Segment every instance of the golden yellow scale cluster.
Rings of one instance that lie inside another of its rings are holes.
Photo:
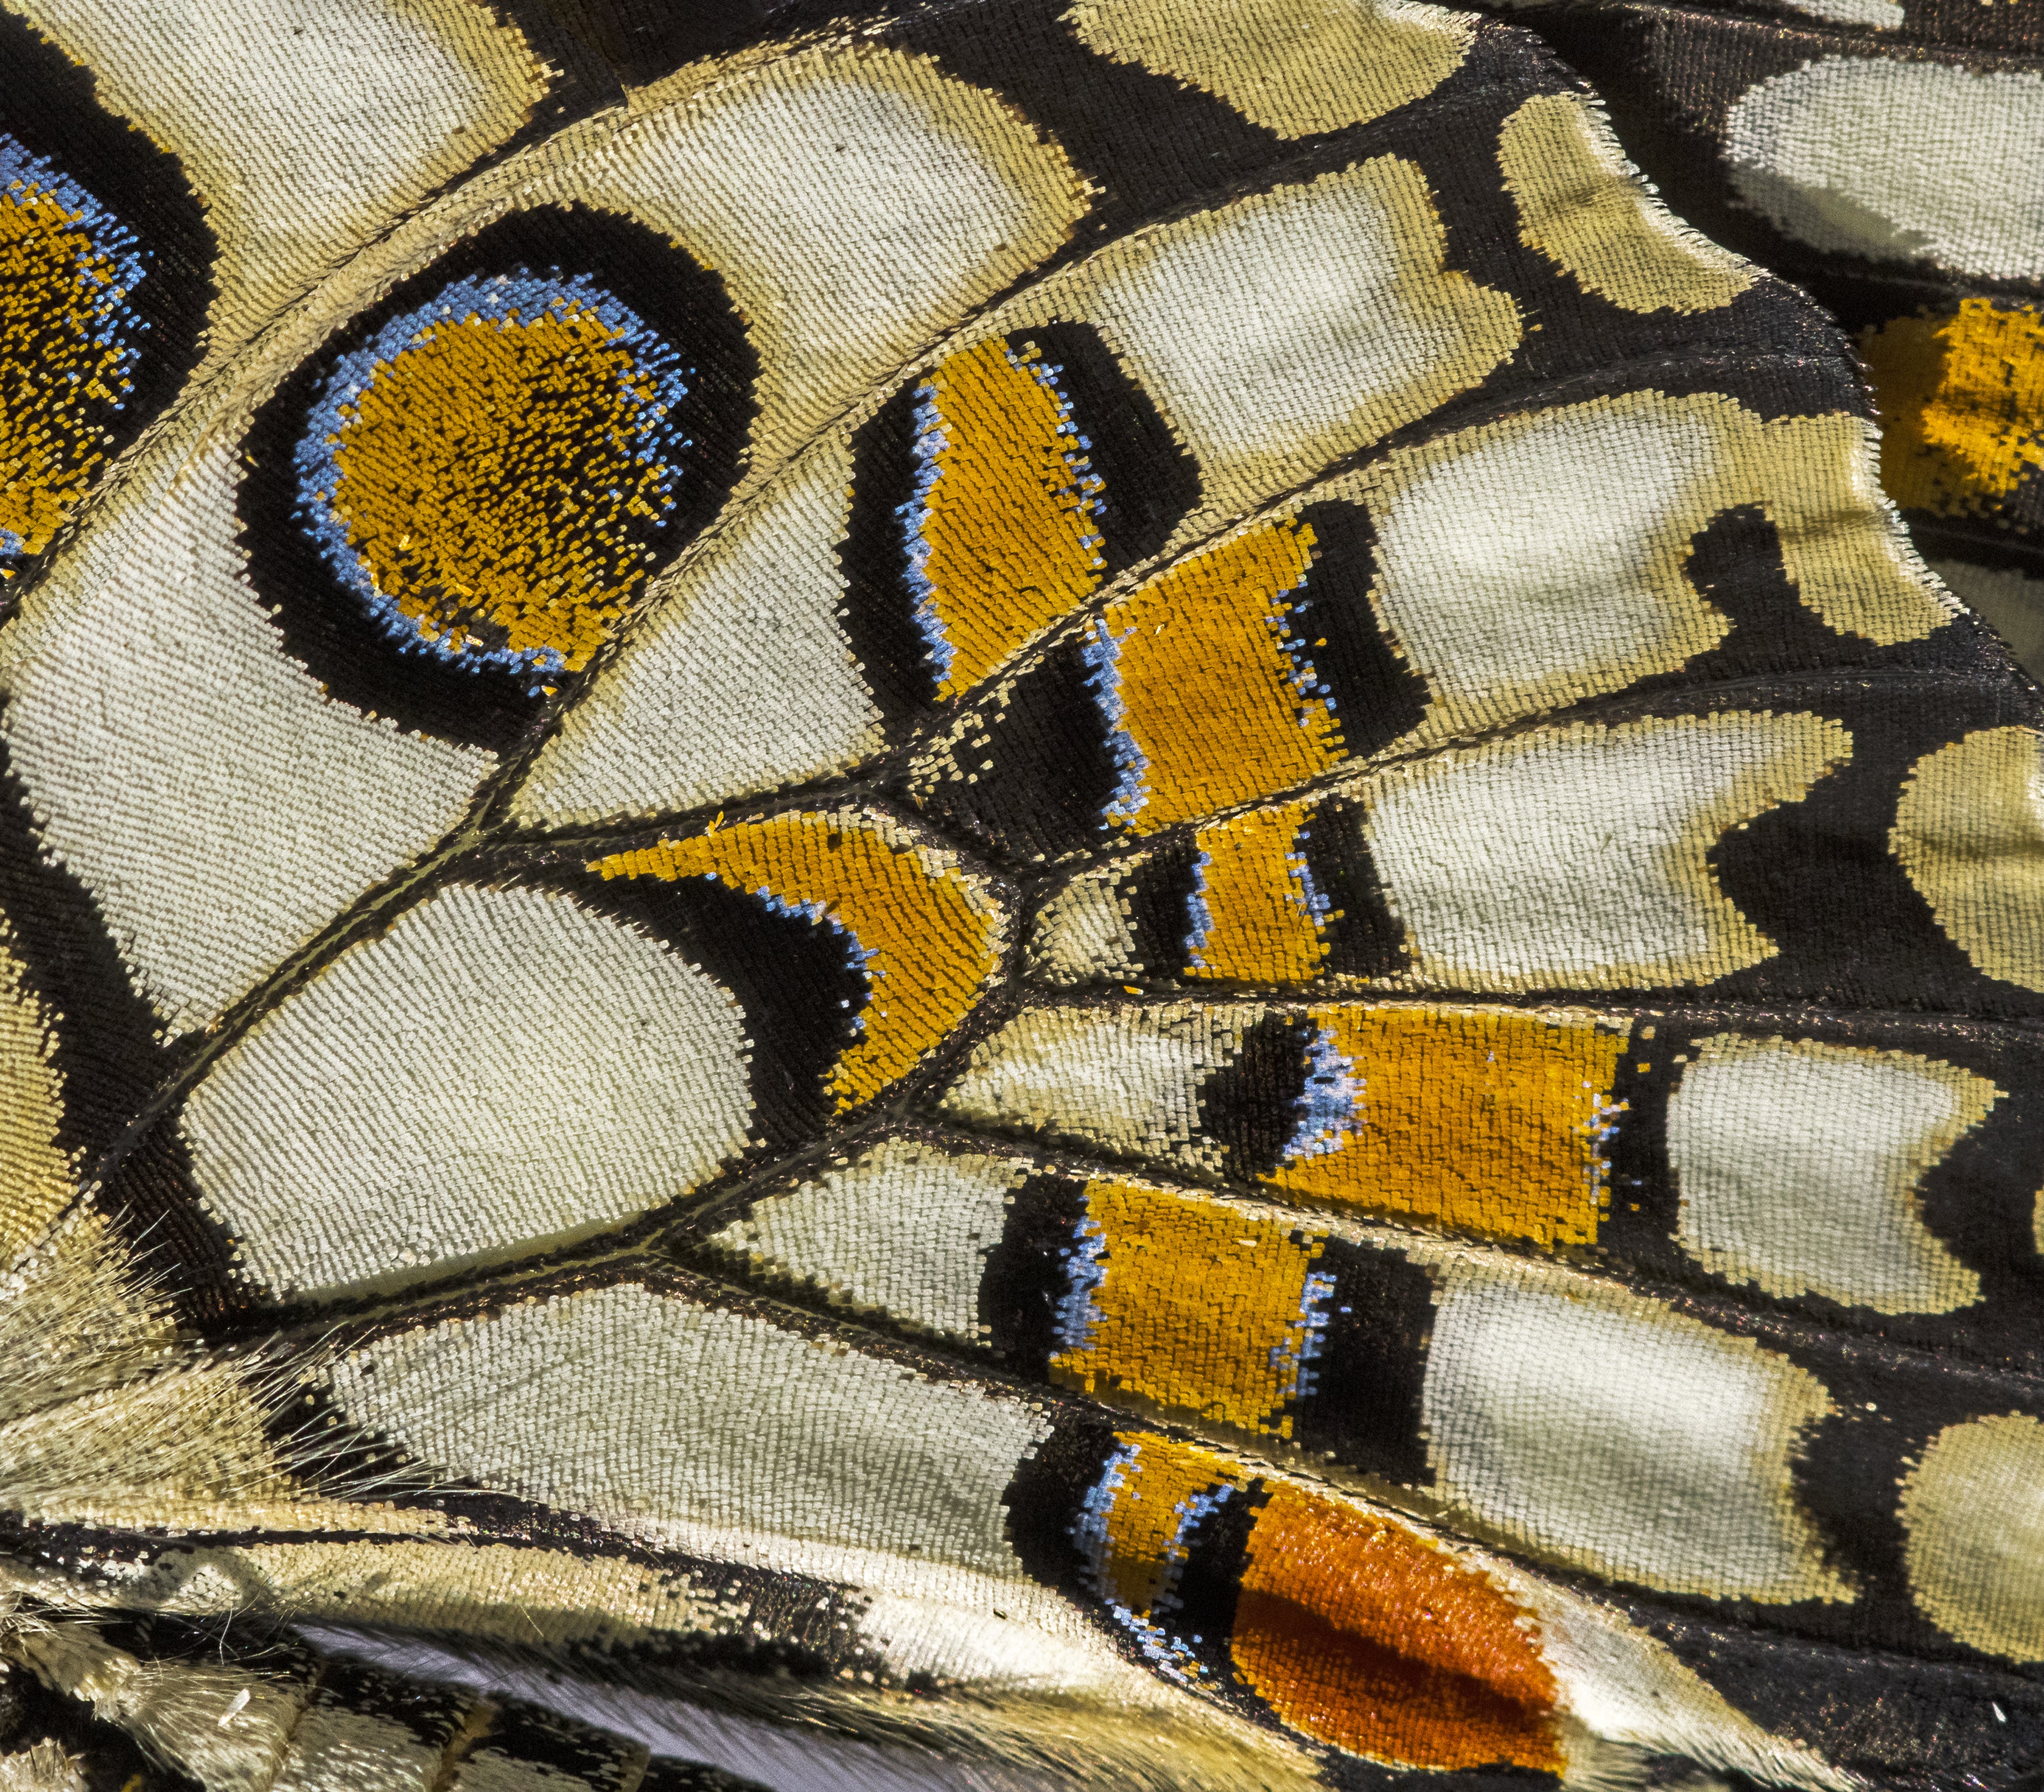
[[[448,317],[427,325],[402,352],[382,361],[354,402],[342,406],[332,449],[339,476],[327,499],[375,585],[427,637],[452,648],[559,655],[559,671],[579,671],[611,633],[644,586],[651,556],[630,525],[658,522],[674,469],[643,450],[644,415],[659,394],[620,331],[593,310],[567,301],[532,316]]]
[[[1112,646],[1124,728],[1142,761],[1139,788],[1124,806],[1132,831],[1147,833],[1289,787],[1329,768],[1343,757],[1339,731],[1329,703],[1303,692],[1292,652],[1311,647],[1291,638],[1288,598],[1305,582],[1316,537],[1309,525],[1287,521],[1252,530],[1183,562],[1108,609],[1099,626]]]
[[[952,654],[938,691],[945,701],[976,683],[1035,633],[1072,610],[1098,586],[1103,567],[1088,501],[1101,482],[1089,471],[1049,370],[1033,346],[1014,352],[992,340],[953,355],[933,371],[924,390],[932,426],[924,440],[928,479],[918,524],[927,604]]]
[[[10,553],[24,557],[40,553],[82,502],[106,453],[102,409],[119,403],[129,383],[121,371],[128,353],[118,332],[109,327],[110,311],[124,298],[121,269],[94,242],[81,210],[67,207],[52,192],[19,179],[0,192],[0,579],[13,576],[4,563]]]
[[[1290,1195],[1412,1217],[1479,1235],[1523,1238],[1543,1245],[1593,1244],[1605,1198],[1600,1131],[1615,1115],[1610,1092],[1626,1036],[1608,1021],[1564,1020],[1514,1012],[1343,1005],[1312,1009],[1359,1088],[1360,1119],[1312,1155],[1296,1156],[1267,1179]]]
[[[1968,298],[1949,314],[1898,318],[1864,333],[1859,348],[1874,381],[1885,428],[1881,467],[1883,487],[1902,506],[1951,517],[1992,513],[2014,490],[2027,468],[2044,467],[2044,318],[2032,308],[1983,298]]]
[[[651,875],[670,881],[704,876],[834,922],[847,933],[871,993],[861,1016],[861,1036],[839,1059],[829,1084],[840,1112],[870,1099],[911,1069],[962,1020],[1000,963],[1004,925],[998,908],[958,867],[950,855],[921,844],[879,818],[848,811],[781,816],[612,856],[588,867],[607,879]]]
[[[1115,1179],[1093,1180],[1085,1189],[1086,1229],[1101,1246],[1105,1273],[1093,1293],[1086,1341],[1052,1358],[1053,1379],[1085,1392],[1130,1395],[1228,1426],[1289,1438],[1293,1421],[1281,1409],[1297,1391],[1309,1339],[1308,1276],[1324,1243],[1220,1203]]]
[[[1256,809],[1195,831],[1194,841],[1201,856],[1206,924],[1185,971],[1189,977],[1257,983],[1295,983],[1312,981],[1321,974],[1329,951],[1325,925],[1341,917],[1331,912],[1316,915],[1309,900],[1299,837],[1312,806],[1301,801]]]

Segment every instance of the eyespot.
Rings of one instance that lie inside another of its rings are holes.
[[[720,281],[663,236],[614,214],[570,206],[521,213],[478,231],[341,329],[284,383],[250,429],[240,508],[252,573],[291,648],[336,696],[426,733],[502,752],[620,629],[654,573],[724,501],[750,417],[756,360]]]
[[[0,58],[14,77],[0,100],[0,260],[6,271],[0,298],[0,590],[6,590],[47,549],[110,463],[184,379],[210,291],[211,236],[177,160],[104,112],[90,76],[19,20],[0,16]]]
[[[550,675],[581,670],[640,593],[673,510],[690,442],[680,421],[694,370],[643,317],[586,275],[537,277],[523,269],[489,279],[459,279],[341,357],[326,381],[294,454],[301,518],[340,579],[402,650],[424,651],[463,669],[492,665],[542,686]]]

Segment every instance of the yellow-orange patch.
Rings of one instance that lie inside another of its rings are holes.
[[[1194,1505],[1224,1488],[1239,1487],[1241,1473],[1212,1452],[1156,1436],[1122,1432],[1116,1436],[1124,1452],[1113,1473],[1118,1477],[1102,1521],[1102,1553],[1097,1567],[1103,1590],[1116,1602],[1140,1616],[1152,1612],[1160,1595],[1168,1590],[1185,1559],[1185,1534],[1196,1516]]]
[[[1099,584],[1102,565],[1088,499],[1096,486],[1056,390],[1041,375],[1033,352],[1017,353],[993,340],[954,354],[930,375],[925,402],[935,409],[924,440],[927,480],[916,526],[923,551],[924,602],[951,651],[950,662],[938,683],[944,700],[976,683],[1039,630],[1074,608]]]
[[[628,343],[594,310],[564,305],[530,318],[445,318],[428,325],[342,410],[333,459],[339,475],[328,500],[374,583],[427,637],[459,651],[474,645],[519,654],[551,651],[564,671],[580,669],[617,625],[644,584],[651,557],[631,528],[659,519],[673,469],[643,451],[642,413],[655,396]]]
[[[0,194],[0,559],[39,554],[82,501],[106,452],[98,407],[117,404],[128,384],[121,371],[126,353],[106,315],[118,271],[98,249],[76,214],[48,193],[19,185]]]
[[[1454,1010],[1398,1005],[1335,1005],[1310,1010],[1360,1089],[1355,1119],[1276,1170],[1266,1180],[1289,1194],[1415,1217],[1481,1235],[1523,1238],[1544,1245],[1593,1243],[1604,1198],[1600,1134],[1612,1117],[1611,1089],[1627,1034],[1588,1021],[1500,1010]]]
[[[1086,1341],[1052,1358],[1053,1379],[1093,1394],[1134,1395],[1208,1421],[1289,1436],[1292,1422],[1281,1409],[1296,1391],[1309,1337],[1308,1279],[1322,1243],[1215,1201],[1099,1178],[1086,1187],[1086,1213],[1103,1246],[1103,1276],[1091,1296],[1093,1314]]]
[[[1281,791],[1326,770],[1342,758],[1341,739],[1331,706],[1322,697],[1307,695],[1288,640],[1289,596],[1305,580],[1315,537],[1309,525],[1290,521],[1253,529],[1181,563],[1105,610],[1095,638],[1111,645],[1121,729],[1141,767],[1116,812],[1136,833],[1147,833]]]
[[[765,892],[790,908],[813,907],[843,926],[862,952],[870,991],[860,1039],[841,1055],[829,1084],[840,1111],[870,1098],[906,1072],[962,1018],[999,965],[1003,928],[997,906],[941,853],[916,844],[884,823],[854,814],[809,813],[776,817],[613,856],[588,867],[606,878],[652,875],[671,881],[705,875],[747,894]]]
[[[1204,906],[1204,925],[1193,940],[1185,974],[1189,977],[1281,984],[1307,982],[1319,975],[1328,952],[1322,920],[1312,911],[1298,842],[1308,805],[1292,802],[1255,809],[1195,833],[1195,848],[1200,856],[1199,898]]]
[[[1988,511],[2014,490],[2026,468],[2044,466],[2044,315],[2026,306],[1984,299],[1966,299],[1950,315],[1898,318],[1863,333],[1859,348],[1874,382],[1883,429],[1881,483],[1900,504],[1946,516]]]

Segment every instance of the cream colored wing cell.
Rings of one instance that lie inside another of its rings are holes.
[[[1425,1400],[1430,1452],[1443,1495],[1473,1521],[1554,1560],[1665,1590],[1775,1603],[1851,1599],[1856,1590],[1826,1560],[1822,1539],[1794,1493],[1790,1463],[1806,1432],[1831,1409],[1826,1389],[1812,1375],[1746,1340],[1729,1338],[1658,1302],[1619,1288],[1539,1286],[1537,1271],[1520,1276],[1489,1265],[1454,1274],[1441,1295],[1427,1359]]]
[[[1098,313],[1137,378],[1166,405],[1201,465],[1208,500],[1197,520],[1219,522],[1425,413],[1481,379],[1516,347],[1523,328],[1513,300],[1446,265],[1444,230],[1420,170],[1411,161],[1382,156],[1304,183],[1280,186],[1109,253],[1097,280]],[[1254,270],[1283,270],[1274,286]]]
[[[394,1335],[345,1358],[332,1371],[336,1395],[353,1417],[456,1473],[599,1519],[626,1533],[685,1547],[751,1533],[782,1538],[843,1565],[887,1555],[1016,1581],[1024,1573],[1003,1532],[1000,1498],[1024,1454],[1049,1431],[1024,1406],[924,1379],[889,1362],[840,1351],[752,1317],[662,1296],[646,1286],[628,1283],[508,1309],[481,1322],[451,1322]]]
[[[562,1242],[633,1216],[697,1183],[746,1147],[754,1112],[745,1063],[747,1017],[728,990],[663,941],[586,909],[562,893],[456,883],[405,912],[382,937],[356,946],[236,1043],[186,1102],[179,1123],[202,1200],[240,1244],[248,1275],[278,1295],[328,1293],[472,1263],[515,1245]]]
[[[541,190],[638,217],[670,236],[729,283],[763,368],[752,461],[765,468],[782,462],[828,419],[1063,245],[1089,206],[1086,183],[1054,138],[1019,116],[997,94],[948,75],[935,60],[875,44],[829,44],[727,68],[692,69],[637,96],[633,121],[589,140],[586,154]]]
[[[1797,799],[1850,752],[1850,735],[1837,722],[1807,713],[1726,713],[1617,725],[1585,724],[1442,755],[1386,774],[1370,792],[1365,829],[1394,908],[1410,931],[1419,977],[1447,986],[1503,989],[1706,982],[1771,956],[1776,948],[1718,889],[1707,859],[1723,833],[1778,803]]]
[[[2033,70],[1979,71],[1937,61],[1831,54],[1755,84],[1732,105],[1725,129],[1724,158],[1740,197],[1789,236],[1820,251],[1926,264],[1988,279],[2034,279],[2044,268],[2044,215],[2034,197],[2044,175],[2044,76]]]
[[[455,827],[495,757],[487,749],[412,732],[329,697],[290,652],[252,582],[235,510],[240,461],[232,440],[213,438],[122,487],[78,552],[65,557],[0,638],[1,726],[15,771],[41,813],[44,842],[93,894],[134,984],[174,1034],[206,1025],[355,898]],[[97,644],[117,637],[128,644],[120,655],[102,652]]]
[[[1030,1172],[1028,1159],[993,1154],[963,1155],[901,1138],[883,1141],[754,1206],[745,1217],[712,1234],[708,1245],[747,1260],[755,1271],[809,1285],[857,1309],[879,1310],[912,1328],[969,1340],[979,1334],[978,1294],[986,1259],[1000,1244],[1010,1196]]]
[[[1984,1118],[2003,1094],[1988,1079],[1919,1055],[1781,1040],[1718,1036],[1704,1040],[1669,1102],[1666,1137],[1681,1201],[1676,1234],[1684,1249],[1708,1269],[1778,1297],[1810,1294],[1882,1313],[1953,1311],[1980,1298],[1981,1279],[1925,1225],[1920,1207],[1923,1179]]]
[[[536,115],[553,73],[517,27],[475,0],[261,0],[256,6],[190,0],[138,10],[100,0],[10,0],[10,6],[94,75],[101,102],[177,157],[204,205],[219,248],[206,366],[214,367],[342,260],[511,138]]]
[[[1682,667],[1727,640],[1733,625],[1692,584],[1694,541],[1716,517],[1742,506],[1758,506],[1775,524],[1798,599],[1833,629],[1885,645],[1925,637],[1946,623],[1950,613],[1903,540],[1875,486],[1864,427],[1848,414],[1763,418],[1723,394],[1668,397],[1650,390],[1534,411],[1396,454],[1355,485],[1376,524],[1383,569],[1374,595],[1396,640],[1435,693],[1432,730],[1495,727],[1522,713],[1577,702]]]
[[[849,589],[837,552],[850,513],[852,471],[846,443],[835,436],[820,444],[667,583],[652,613],[547,744],[514,799],[521,820],[555,825],[596,823],[615,814],[679,812],[765,793],[790,780],[847,772],[884,747],[882,716],[839,622]]]

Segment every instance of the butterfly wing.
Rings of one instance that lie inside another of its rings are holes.
[[[774,38],[653,74],[585,32],[577,62],[517,14],[379,10],[345,39],[390,109],[347,113],[376,175],[310,239],[262,235],[326,116],[309,103],[240,189],[198,124],[125,101],[138,52],[32,14],[34,40],[107,69],[86,103],[182,165],[213,240],[206,348],[111,475],[82,461],[1,638],[11,1084],[7,1487],[11,1679],[40,1760],[221,1784],[690,1783],[676,1755],[790,1778],[779,1725],[833,1733],[832,1772],[937,1751],[975,1773],[1143,1786],[1621,1784],[1712,1772],[1804,1787],[1992,1783],[2035,1753],[2039,1609],[2023,1544],[2044,1417],[2034,1394],[2036,693],[1922,565],[1876,485],[1868,406],[1840,337],[1800,294],[1677,222],[1636,179],[1575,78],[1523,30],[1419,5],[1193,17],[1143,0],[1059,9],[1017,0]],[[91,229],[86,168],[8,190],[40,230]]]

